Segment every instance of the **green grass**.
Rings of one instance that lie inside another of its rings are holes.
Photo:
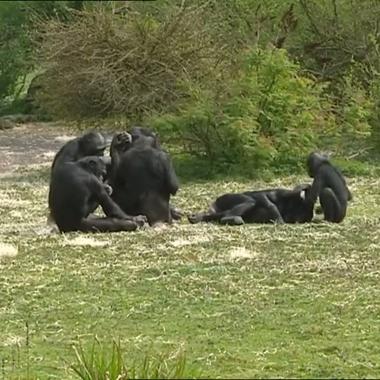
[[[132,361],[125,359],[123,349],[120,343],[114,340],[111,345],[105,345],[96,338],[91,348],[84,348],[80,345],[74,348],[77,360],[76,364],[71,367],[81,380],[96,380],[100,379],[115,380],[138,379],[179,379],[200,378],[200,372],[190,368],[186,362],[186,356],[182,348],[173,353],[161,353],[154,357],[152,353],[140,355],[139,360]]]
[[[202,377],[305,377],[380,377],[380,303],[380,247],[379,222],[380,206],[379,179],[374,177],[348,179],[354,195],[346,220],[340,225],[317,223],[302,225],[250,225],[233,227],[208,224],[190,225],[185,221],[168,228],[142,230],[137,232],[93,235],[70,234],[66,236],[46,233],[48,174],[47,168],[35,168],[3,176],[0,182],[0,255],[5,255],[13,246],[18,249],[18,256],[0,258],[0,378],[77,379],[71,367],[77,360],[72,346],[91,347],[95,335],[104,342],[119,341],[127,360],[141,362],[147,353],[174,352],[180,348],[185,351],[187,364],[201,370]],[[306,177],[286,177],[266,183],[258,181],[235,182],[185,183],[172,203],[188,213],[204,209],[215,196],[224,192],[271,186],[291,186],[295,183],[309,181]]]

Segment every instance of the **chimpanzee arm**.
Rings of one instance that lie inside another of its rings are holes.
[[[108,181],[111,185],[115,184],[118,170],[121,162],[121,158],[122,154],[130,148],[132,142],[130,133],[123,132],[115,135],[111,142],[110,151],[111,162],[107,169],[107,175]]]
[[[347,200],[350,201],[354,198],[353,197],[352,194],[347,185],[347,183],[342,173],[340,171],[339,173],[341,178],[344,184],[345,188],[347,192]]]
[[[343,183],[347,193],[347,200],[350,201],[353,199],[353,198],[352,194],[347,185],[347,183],[341,171],[341,170],[334,166],[331,166],[331,167],[338,175],[341,179]]]
[[[321,174],[319,173],[315,175],[314,180],[310,189],[306,194],[306,201],[314,204],[316,202],[319,195],[322,189],[322,183],[323,183]]]
[[[110,155],[111,157],[111,162],[109,166],[107,168],[107,180],[111,185],[111,186],[115,184],[116,181],[117,171],[120,165],[121,160],[120,158],[120,154],[118,151],[114,150],[112,152],[112,145],[111,147]]]
[[[101,206],[105,214],[109,217],[114,217],[124,219],[130,219],[132,218],[125,214],[121,209],[110,197],[103,183],[96,178],[95,177],[91,183],[91,189],[98,202]]]
[[[179,182],[174,169],[172,162],[170,158],[166,153],[165,156],[165,169],[166,183],[168,191],[170,194],[174,195],[177,193],[179,186]]]

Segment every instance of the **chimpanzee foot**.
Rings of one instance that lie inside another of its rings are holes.
[[[178,209],[173,207],[170,211],[171,211],[171,216],[173,220],[181,220],[182,216],[183,216],[183,212]]]
[[[229,217],[225,217],[221,218],[220,223],[220,224],[227,225],[240,225],[244,224],[244,221],[242,217],[240,216],[227,216]]]
[[[129,220],[119,220],[118,222],[120,225],[123,231],[136,231],[139,226],[136,222]]]
[[[200,214],[190,214],[192,215],[188,215],[188,220],[191,224],[195,224],[201,222],[202,220],[202,215]]]
[[[143,225],[147,223],[147,217],[144,215],[139,215],[132,217],[132,222],[136,223],[139,227],[145,226]]]

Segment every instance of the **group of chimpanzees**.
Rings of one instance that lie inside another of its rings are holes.
[[[134,127],[128,132],[122,132],[114,135],[110,144],[110,157],[105,157],[104,152],[108,145],[104,134],[91,132],[67,142],[56,155],[52,164],[49,194],[49,205],[51,216],[61,232],[77,231],[88,232],[102,232],[133,231],[147,222],[151,225],[161,222],[170,223],[181,218],[181,212],[170,205],[170,196],[176,194],[179,184],[169,155],[161,147],[158,136],[148,128]],[[238,225],[246,223],[303,223],[312,221],[314,213],[314,206],[318,198],[326,221],[340,223],[346,215],[347,202],[353,198],[340,171],[331,164],[326,156],[316,153],[310,153],[307,162],[308,174],[315,179],[311,185],[300,185],[291,190],[282,188],[224,194],[215,200],[208,211],[188,216],[188,220],[192,223],[216,221],[222,224]],[[92,214],[100,204],[106,217],[96,216]]]
[[[124,132],[116,134],[112,140],[110,148],[110,157],[104,157],[104,152],[107,146],[106,138],[100,133],[91,132],[67,142],[56,155],[52,164],[49,194],[49,205],[51,216],[61,232],[77,231],[90,232],[102,232],[133,231],[147,222],[152,225],[158,222],[164,222],[171,223],[172,219],[180,219],[180,213],[169,205],[170,195],[174,195],[178,189],[178,181],[168,154],[161,148],[158,137],[151,130],[140,127],[133,127],[130,133]],[[92,214],[100,204],[106,216],[99,217]]]

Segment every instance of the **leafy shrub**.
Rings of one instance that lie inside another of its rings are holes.
[[[201,156],[205,156],[213,162],[229,164],[252,164],[256,167],[264,167],[272,165],[300,165],[299,160],[317,145],[319,136],[330,128],[334,128],[329,113],[324,111],[323,87],[317,84],[310,78],[303,76],[299,66],[291,61],[284,50],[274,49],[255,49],[249,53],[236,79],[225,86],[225,92],[221,98],[203,89],[193,93],[192,102],[176,115],[171,114],[151,119],[149,123],[161,131],[183,142],[185,151]]]
[[[22,9],[22,2],[15,2],[5,1],[0,3],[0,101],[3,102],[6,97],[14,94],[19,81],[25,76],[30,66],[28,60],[27,31],[24,25],[26,21],[26,16]]]
[[[69,16],[68,7],[75,7],[82,2],[72,1],[0,1],[0,114],[4,114],[16,112],[28,112],[28,106],[25,101],[26,92],[32,78],[34,69],[33,54],[33,47],[31,39],[31,30],[33,30],[33,19],[37,16],[45,20],[54,17],[67,21]]]
[[[369,118],[369,122],[371,126],[371,134],[372,140],[376,148],[377,152],[379,152],[380,144],[380,73],[378,72],[375,76],[376,79],[372,82],[370,92],[370,97],[373,101],[373,107],[372,112]]]

